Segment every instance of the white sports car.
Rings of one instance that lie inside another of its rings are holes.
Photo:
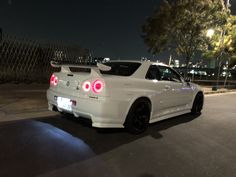
[[[184,80],[174,69],[163,64],[149,61],[120,61],[113,61],[103,64],[98,64],[97,67],[93,66],[67,65],[61,65],[55,62],[51,62],[52,67],[60,67],[61,71],[53,74],[50,79],[50,87],[47,91],[47,95],[49,110],[72,114],[76,117],[82,117],[91,119],[93,127],[107,128],[124,127],[133,133],[140,133],[146,130],[149,124],[157,121],[192,112],[194,114],[200,114],[203,106],[204,96],[202,89],[197,85]]]

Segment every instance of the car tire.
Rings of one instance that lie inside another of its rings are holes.
[[[128,132],[132,133],[133,134],[138,134],[142,133],[147,130],[149,124],[151,108],[150,102],[145,99],[140,99],[136,101],[135,101],[131,107],[128,114],[124,125]]]
[[[197,94],[194,100],[193,105],[191,111],[192,114],[195,115],[200,115],[202,110],[204,101],[204,97],[202,93],[201,92]]]

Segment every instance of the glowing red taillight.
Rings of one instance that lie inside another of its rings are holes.
[[[88,81],[85,81],[82,86],[83,90],[86,92],[90,91],[91,85],[92,84]]]
[[[100,80],[95,80],[92,84],[92,91],[95,93],[99,93],[103,90],[104,86],[104,83]]]
[[[58,83],[58,79],[53,73],[52,76],[50,78],[50,85],[56,86]]]

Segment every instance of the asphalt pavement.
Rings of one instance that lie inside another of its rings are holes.
[[[48,88],[48,84],[0,84],[0,122],[7,121],[26,119],[28,119],[34,117],[44,117],[56,115],[56,113],[54,112],[48,111],[46,96],[46,89]]]
[[[236,128],[236,93],[227,93],[225,94],[216,94],[206,96],[204,109],[202,115],[195,117],[189,114],[162,121],[151,125],[146,133],[137,136],[129,134],[122,129],[110,129],[101,131],[91,127],[90,122],[73,118],[63,117],[57,114],[40,118],[33,116],[30,119],[6,121],[0,123],[0,177],[32,177],[36,176],[45,177],[106,177],[193,177],[236,177],[236,140],[235,136]]]

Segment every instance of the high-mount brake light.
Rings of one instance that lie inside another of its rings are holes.
[[[91,83],[89,81],[85,81],[82,86],[83,90],[86,92],[90,91],[91,87]]]
[[[100,80],[95,80],[92,84],[92,91],[95,93],[99,93],[103,90],[104,86],[104,83]]]
[[[50,85],[55,86],[57,86],[58,82],[58,78],[53,74],[52,75],[50,78]]]

